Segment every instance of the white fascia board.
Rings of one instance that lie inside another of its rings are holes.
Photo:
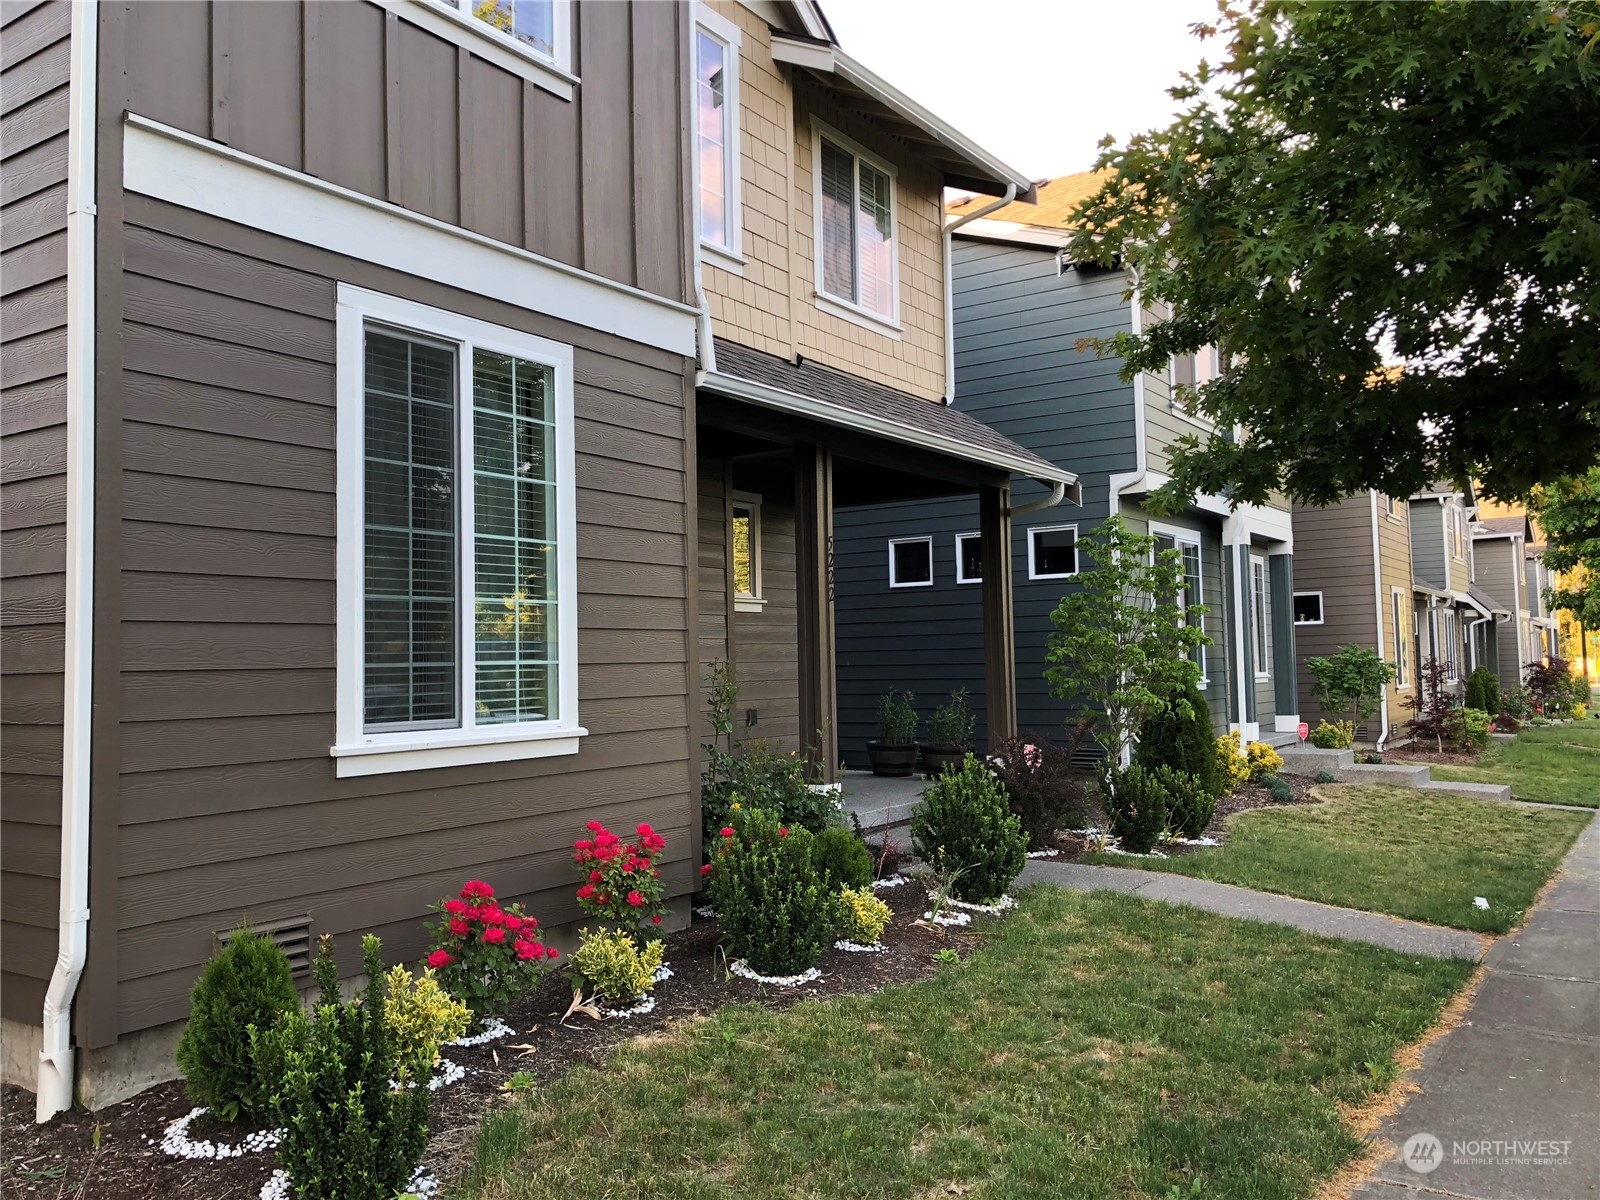
[[[130,113],[124,136],[124,183],[127,190],[347,256],[414,275],[687,357],[695,355],[697,309],[289,169]]]
[[[1292,513],[1287,509],[1251,504],[1234,505],[1225,498],[1207,493],[1196,494],[1192,507],[1234,521],[1240,536],[1247,540],[1254,534],[1282,544],[1272,549],[1271,553],[1291,553],[1293,548],[1293,532]],[[1150,469],[1142,471],[1119,487],[1119,494],[1126,495],[1151,491],[1170,482],[1170,474]]]
[[[1066,231],[986,218],[978,218],[963,225],[953,236],[974,240],[1062,250],[1068,247],[1071,235]]]
[[[1073,504],[1081,504],[1081,490],[1075,473],[902,425],[824,401],[735,376],[709,372],[698,386],[708,391],[780,411],[788,412],[832,425],[853,430],[1031,478],[1050,484],[1062,484]]]
[[[1031,195],[1035,184],[1030,177],[1004,163],[836,46],[819,42],[803,42],[777,34],[773,37],[771,47],[774,60],[820,73],[836,75],[927,134],[982,173],[1002,185],[1015,184],[1020,195]]]

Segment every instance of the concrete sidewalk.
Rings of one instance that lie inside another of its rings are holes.
[[[1461,1025],[1429,1048],[1412,1080],[1422,1088],[1376,1135],[1396,1147],[1395,1153],[1352,1196],[1352,1200],[1405,1200],[1409,1197],[1449,1197],[1464,1200],[1576,1200],[1600,1196],[1600,822],[1591,822],[1568,856],[1557,881],[1521,931],[1499,939],[1484,960],[1489,972]],[[1434,1168],[1424,1172],[1406,1165],[1410,1161]],[[1522,1147],[1495,1146],[1496,1142],[1522,1142]]]
[[[1316,903],[1184,876],[1147,870],[1030,860],[1018,883],[1045,883],[1076,890],[1111,890],[1167,902],[1186,904],[1224,915],[1292,926],[1305,931],[1342,939],[1366,942],[1411,955],[1478,960],[1490,939],[1475,933]]]

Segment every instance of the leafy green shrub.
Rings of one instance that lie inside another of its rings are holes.
[[[1519,686],[1502,690],[1500,701],[1500,714],[1516,721],[1519,725],[1530,720],[1534,714],[1534,703],[1532,693],[1526,686]]]
[[[1333,724],[1323,719],[1309,735],[1308,740],[1314,747],[1325,749],[1348,749],[1353,746],[1355,726],[1352,722],[1342,721]]]
[[[1215,815],[1218,798],[1194,775],[1169,768],[1157,768],[1157,776],[1166,793],[1167,803],[1167,824],[1172,831],[1186,837],[1195,838],[1202,836]]]
[[[1072,768],[1070,751],[1055,746],[1042,736],[1025,734],[1007,740],[991,748],[989,765],[999,779],[1010,803],[1011,810],[1019,819],[1031,850],[1052,849],[1056,830],[1064,826],[1081,827],[1088,807],[1085,786],[1087,774]]]
[[[834,917],[833,894],[817,873],[810,832],[783,826],[775,815],[759,810],[740,809],[733,814],[732,824],[719,831],[713,850],[707,891],[718,914],[723,936],[733,957],[742,958],[758,974],[781,976],[800,974],[817,963],[829,937]]]
[[[1498,678],[1486,665],[1480,665],[1471,672],[1466,681],[1464,699],[1464,707],[1476,709],[1492,714],[1500,713],[1500,690]]]
[[[1380,709],[1385,686],[1396,678],[1397,668],[1371,648],[1352,643],[1341,646],[1331,658],[1314,656],[1306,659],[1306,667],[1313,679],[1312,694],[1324,711],[1348,713],[1352,727],[1376,714]]]
[[[812,855],[817,875],[828,891],[836,892],[845,889],[863,887],[871,883],[874,877],[874,865],[871,853],[862,840],[853,830],[840,826],[832,826],[813,836],[812,843]]]
[[[648,940],[642,949],[631,935],[623,930],[591,929],[580,930],[580,946],[571,959],[572,967],[581,980],[616,1007],[623,1008],[634,1005],[653,988],[656,974],[662,965],[664,954],[664,943],[657,939]]]
[[[914,699],[909,693],[896,689],[891,689],[880,698],[878,717],[878,744],[885,746],[903,747],[915,744],[920,720],[915,708]]]
[[[406,1188],[426,1146],[430,1096],[425,1078],[397,1058],[388,1020],[386,978],[382,968],[380,940],[370,934],[362,940],[367,985],[360,999],[342,1004],[331,939],[323,937],[314,970],[321,995],[312,1015],[293,1008],[270,1033],[252,1030],[251,1040],[280,1072],[272,1103],[276,1123],[284,1127],[276,1156],[298,1196],[329,1200],[388,1200]]]
[[[1530,692],[1535,709],[1550,719],[1564,719],[1570,716],[1573,706],[1588,700],[1587,681],[1574,675],[1567,660],[1559,657],[1551,657],[1543,664],[1535,663],[1525,669],[1524,683]]]
[[[953,690],[949,700],[935,709],[929,721],[929,746],[935,750],[949,752],[965,750],[971,747],[974,728],[974,719],[970,706],[967,688]]]
[[[1472,751],[1481,750],[1488,742],[1490,718],[1487,711],[1469,707],[1451,710],[1446,725],[1446,736],[1461,749]]]
[[[270,1082],[260,1075],[250,1050],[247,1028],[271,1029],[282,1015],[300,1006],[287,956],[270,938],[240,927],[204,969],[191,992],[191,1017],[175,1052],[190,1098],[228,1122],[243,1116],[261,1118],[268,1112]]]
[[[1277,775],[1268,773],[1258,781],[1267,789],[1273,801],[1277,803],[1293,803],[1294,795],[1292,788],[1287,782]]]
[[[1102,801],[1109,818],[1110,831],[1120,840],[1122,850],[1143,855],[1152,849],[1168,828],[1168,792],[1163,778],[1172,776],[1171,768],[1163,767],[1148,769],[1136,762],[1124,769],[1107,766],[1101,776]]]
[[[867,887],[845,889],[839,893],[837,909],[837,931],[840,937],[858,945],[877,944],[892,916],[892,909]]]
[[[1318,784],[1331,784],[1337,782],[1337,776],[1332,772],[1325,770],[1319,770],[1314,777],[1314,782]]]
[[[1174,694],[1165,706],[1140,725],[1137,760],[1148,768],[1166,766],[1176,772],[1194,777],[1200,787],[1214,799],[1227,791],[1220,778],[1210,711],[1206,699],[1196,686],[1189,685]]]
[[[937,875],[954,875],[953,890],[957,898],[970,903],[991,904],[999,899],[1025,866],[1027,841],[994,772],[969,753],[958,770],[948,771],[927,786],[910,822],[913,847]]]
[[[439,983],[431,969],[426,968],[415,977],[405,965],[397,964],[388,971],[385,983],[387,991],[387,1014],[392,1044],[397,1062],[408,1065],[415,1078],[430,1073],[438,1060],[438,1049],[442,1044],[463,1036],[470,1027],[472,1016],[468,1006],[452,997]]]

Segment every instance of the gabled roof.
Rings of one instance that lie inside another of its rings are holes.
[[[1077,476],[1022,446],[962,411],[802,359],[798,364],[717,337],[715,344],[716,370],[699,385],[709,391],[794,414],[1046,482],[1063,485],[1073,503],[1081,503]]]
[[[1465,596],[1466,602],[1486,616],[1490,616],[1498,614],[1509,615],[1510,611],[1487,593],[1475,583],[1469,583]],[[1463,594],[1458,593],[1458,598]]]
[[[1032,204],[1013,203],[985,215],[983,221],[1068,232],[1074,228],[1070,218],[1080,204],[1096,193],[1113,172],[1107,169],[1077,173],[1039,181],[1036,185],[1036,201]],[[946,204],[946,213],[951,216],[961,216],[982,206],[986,202],[975,197],[963,197]]]
[[[1487,538],[1510,537],[1520,534],[1527,538],[1531,532],[1528,518],[1524,515],[1486,518],[1481,518],[1476,521],[1473,536],[1477,538]]]

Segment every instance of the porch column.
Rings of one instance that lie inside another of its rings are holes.
[[[839,764],[837,728],[833,564],[833,506],[831,453],[826,447],[802,443],[794,448],[796,535],[797,645],[799,733],[814,781],[835,781]]]
[[[982,609],[988,744],[990,748],[1017,734],[1016,669],[1012,567],[1012,530],[1009,486],[991,486],[980,489],[980,541],[982,565]]]
[[[1274,552],[1268,558],[1271,597],[1272,669],[1275,693],[1275,719],[1282,718],[1279,725],[1289,723],[1287,719],[1298,714],[1297,659],[1293,618],[1293,554]],[[1279,728],[1278,732],[1293,732]]]

